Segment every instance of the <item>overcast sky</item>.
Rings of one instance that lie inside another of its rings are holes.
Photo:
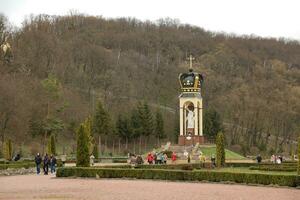
[[[39,14],[62,15],[68,14],[70,10],[76,10],[81,13],[92,15],[101,15],[104,17],[135,17],[141,20],[155,20],[167,17],[179,19],[181,23],[187,23],[199,26],[207,30],[216,31],[223,31],[228,33],[245,34],[253,34],[265,37],[283,37],[300,40],[300,0],[80,0],[0,0],[0,12],[6,15],[14,25],[20,26],[25,16],[32,14]]]

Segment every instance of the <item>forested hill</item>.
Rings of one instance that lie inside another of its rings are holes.
[[[230,145],[241,144],[251,147],[265,148],[267,143],[272,143],[272,148],[278,149],[282,144],[287,144],[299,134],[300,114],[300,42],[245,36],[237,36],[210,32],[198,27],[177,23],[176,20],[166,19],[153,22],[125,18],[115,19],[78,15],[54,17],[44,15],[32,17],[24,21],[22,28],[10,33],[3,16],[0,25],[1,43],[5,45],[4,36],[8,36],[7,42],[12,46],[5,53],[1,50],[0,73],[0,134],[10,138],[20,144],[32,140],[30,128],[35,121],[44,119],[48,113],[57,115],[65,125],[59,134],[68,137],[73,134],[72,127],[76,126],[92,112],[99,97],[115,121],[117,113],[129,113],[139,100],[148,102],[154,111],[160,106],[176,109],[178,105],[179,86],[178,79],[179,73],[187,71],[186,57],[191,54],[195,57],[194,70],[204,74],[204,83],[203,96],[206,108],[214,108],[221,115],[226,127],[226,136]],[[166,132],[170,138],[174,131],[174,112],[169,112],[170,109],[162,109],[165,120]],[[44,86],[50,76],[59,79],[59,95],[51,96]]]

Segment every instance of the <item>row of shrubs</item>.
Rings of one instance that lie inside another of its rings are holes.
[[[280,164],[268,163],[226,163],[226,167],[245,167],[258,166],[262,165],[271,166],[292,166],[297,167],[297,163],[295,162],[284,162]]]
[[[255,170],[270,171],[278,171],[291,172],[295,172],[297,171],[297,167],[295,166],[291,166],[275,165],[277,166],[271,165],[260,165],[256,166],[252,166],[248,168],[251,170]]]
[[[59,177],[94,177],[98,176],[101,178],[125,178],[148,179],[173,180],[188,181],[201,181],[224,182],[231,182],[252,184],[275,185],[295,187],[300,185],[299,176],[293,175],[282,175],[266,174],[244,173],[229,172],[207,171],[198,171],[176,170],[152,169],[120,169],[114,168],[90,168],[69,167],[67,168],[58,168],[56,176]]]
[[[205,168],[207,169],[212,167],[210,163],[206,163],[202,164],[198,163],[192,163],[190,164],[180,164],[172,165],[174,164],[160,165],[138,165],[134,166],[134,168],[151,169],[166,169],[177,170],[175,169],[188,170]],[[249,168],[255,170],[264,170],[270,169],[269,171],[273,171],[271,169],[280,169],[282,168],[287,169],[292,171],[296,171],[296,165],[288,165],[280,164],[282,165],[274,164],[267,164],[247,163],[226,163],[226,167],[244,167]],[[131,166],[129,165],[120,165],[116,166],[100,166],[103,168],[131,168]]]

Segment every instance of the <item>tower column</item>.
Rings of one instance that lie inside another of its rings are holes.
[[[184,134],[184,122],[185,124],[184,119],[184,113],[183,109],[184,109],[180,104],[180,136],[183,136]]]
[[[199,127],[200,131],[199,129],[199,135],[202,136],[203,136],[203,111],[202,102],[202,98],[201,101],[199,103]]]
[[[194,135],[198,135],[198,125],[199,121],[198,112],[198,108],[197,103],[193,104],[195,105],[194,109],[195,119],[194,134]]]

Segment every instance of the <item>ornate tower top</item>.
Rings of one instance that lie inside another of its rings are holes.
[[[181,92],[186,93],[200,93],[203,81],[203,77],[202,74],[195,72],[193,72],[192,63],[192,62],[195,58],[190,55],[189,58],[186,59],[189,60],[189,72],[187,73],[181,73],[179,76],[179,80],[181,87]]]

